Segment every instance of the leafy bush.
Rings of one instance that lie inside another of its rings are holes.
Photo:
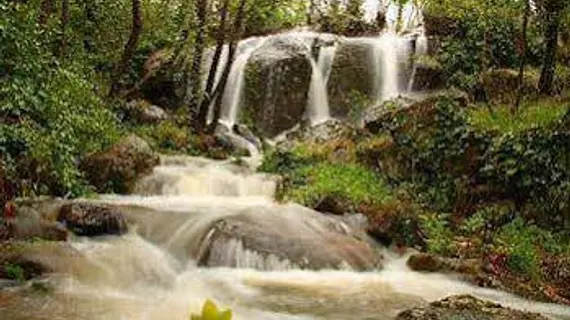
[[[431,215],[424,215],[420,217],[420,227],[425,236],[425,241],[429,252],[446,256],[452,255],[455,251],[454,244],[454,235],[450,228],[448,220],[450,215],[444,214],[433,214]]]
[[[2,5],[0,24],[3,29],[0,33],[0,40],[4,46],[0,56],[2,70],[9,73],[1,75],[0,98],[1,103],[0,144],[1,159],[7,178],[15,183],[20,195],[49,194],[77,196],[86,192],[86,186],[76,165],[79,158],[86,153],[105,147],[117,139],[118,135],[115,116],[104,107],[104,103],[94,92],[94,88],[87,78],[90,73],[74,63],[60,64],[45,47],[45,34],[35,22],[38,12],[20,4]]]
[[[170,152],[188,149],[191,141],[190,129],[186,127],[182,127],[171,121],[166,121],[156,125],[149,125],[137,126],[132,128],[135,133],[139,135],[151,144],[152,147],[160,149],[163,152]]]
[[[203,306],[201,315],[191,315],[190,319],[193,320],[232,320],[232,310],[219,311],[217,306],[211,301],[207,300]]]

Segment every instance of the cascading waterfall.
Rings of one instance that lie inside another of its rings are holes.
[[[256,49],[263,45],[265,38],[250,38],[239,43],[238,52],[232,65],[231,69],[224,92],[222,103],[222,108],[220,118],[220,122],[224,124],[231,129],[236,123],[240,106],[242,94],[244,89],[245,72],[249,59]],[[227,62],[227,57],[225,59]]]
[[[0,319],[70,319],[108,320],[113,319],[146,320],[182,320],[199,311],[205,299],[212,299],[223,307],[233,309],[235,320],[337,320],[392,319],[399,311],[456,294],[469,294],[499,302],[507,306],[546,314],[556,319],[570,319],[570,310],[563,306],[532,302],[502,292],[475,287],[445,275],[417,273],[409,270],[405,259],[386,251],[383,270],[366,272],[322,270],[318,271],[302,270],[291,260],[279,256],[283,251],[293,254],[298,250],[305,250],[301,256],[317,256],[335,247],[336,237],[330,237],[332,229],[338,236],[350,231],[350,227],[300,206],[276,204],[273,199],[277,180],[273,177],[256,173],[229,163],[189,157],[165,157],[153,174],[139,183],[138,190],[145,195],[105,196],[97,200],[83,200],[121,208],[134,226],[128,235],[95,239],[77,238],[59,250],[46,250],[35,254],[35,258],[43,261],[55,272],[45,279],[54,289],[48,296],[26,289],[12,292],[7,300],[3,298],[0,310]],[[239,238],[227,238],[217,230],[236,232],[234,228],[247,228],[248,233],[238,234]],[[199,267],[201,261],[193,258],[205,255],[220,268]],[[354,249],[356,242],[339,246],[332,256]],[[248,248],[257,241],[261,241],[272,254]],[[345,258],[355,258],[355,251],[349,251]]]
[[[376,101],[377,103],[397,97],[400,92],[399,87],[399,63],[398,58],[401,53],[399,50],[401,48],[400,43],[400,39],[397,35],[390,33],[386,33],[374,41],[374,56],[376,60],[376,93]]]
[[[414,59],[423,55],[427,54],[428,50],[428,40],[427,38],[423,33],[416,38],[415,43],[415,55]],[[414,87],[414,81],[417,71],[417,66],[418,65],[414,64],[412,74],[409,80],[408,88],[407,89],[408,92],[412,92]]]
[[[317,63],[312,57],[310,59],[312,70],[311,82],[309,92],[308,107],[309,117],[312,125],[317,125],[330,119],[330,114],[328,101],[327,88],[326,88],[336,49],[336,46],[328,46],[320,49]]]

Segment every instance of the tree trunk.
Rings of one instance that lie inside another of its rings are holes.
[[[203,98],[200,104],[198,116],[195,123],[196,131],[200,131],[206,128],[209,109],[211,104],[213,91],[217,73],[226,38],[226,24],[229,7],[229,0],[225,0],[220,12],[220,25],[217,32],[216,43],[216,48],[213,57],[208,76],[205,90]]]
[[[541,75],[539,83],[539,89],[541,93],[550,95],[551,93],[552,95],[556,64],[556,58],[558,43],[558,36],[561,13],[553,9],[552,11],[546,12],[547,18],[547,24],[545,33],[546,47]]]
[[[95,50],[93,36],[94,32],[93,32],[97,24],[97,17],[96,10],[97,12],[96,2],[92,0],[83,0],[85,24],[84,28],[83,41],[84,49],[88,52],[92,52]]]
[[[522,32],[521,55],[520,60],[521,58],[520,64],[518,82],[518,89],[517,98],[514,107],[515,113],[519,109],[523,94],[524,84],[524,71],[526,63],[527,57],[527,42],[528,24],[531,8],[530,0],[525,0],[526,4],[525,3],[525,8],[523,20]]]
[[[194,43],[193,58],[192,64],[187,83],[187,93],[185,99],[188,103],[188,109],[190,113],[190,119],[196,126],[197,120],[196,122],[199,105],[199,98],[201,86],[201,69],[205,47],[207,20],[208,0],[198,0],[195,7],[197,18],[197,26],[196,35]],[[203,128],[195,128],[200,130]]]
[[[38,20],[39,25],[45,25],[53,13],[54,11],[54,0],[42,0],[40,4],[40,12]]]
[[[122,76],[127,70],[130,66],[130,64],[136,50],[138,43],[143,27],[143,21],[141,4],[141,0],[132,0],[132,26],[130,35],[128,40],[124,48],[123,54],[120,62],[116,70],[114,77],[113,83],[111,86],[110,96],[116,96],[120,91],[120,80]]]
[[[61,17],[61,26],[60,43],[59,47],[57,51],[58,55],[60,58],[65,56],[67,52],[67,28],[69,23],[70,17],[70,5],[69,0],[62,0]]]
[[[230,44],[227,62],[220,81],[217,86],[214,98],[215,100],[213,120],[208,131],[214,132],[220,117],[224,90],[232,67],[238,42],[243,30],[243,24],[245,17],[246,0],[240,0],[237,14],[234,22],[233,31]]]

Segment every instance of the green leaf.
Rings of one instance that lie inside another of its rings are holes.
[[[219,315],[218,320],[231,320],[232,318],[232,311],[230,310],[226,310]]]

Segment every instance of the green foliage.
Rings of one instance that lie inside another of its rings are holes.
[[[453,233],[450,228],[448,220],[450,216],[447,214],[434,214],[430,215],[426,215],[420,216],[420,227],[425,237],[425,242],[426,242],[428,251],[437,254],[448,256],[454,252]]]
[[[385,182],[373,171],[354,163],[331,163],[325,158],[320,157],[320,153],[315,153],[301,145],[290,151],[274,151],[265,157],[260,169],[261,171],[282,174],[285,178],[283,189],[280,196],[284,199],[294,201],[309,206],[314,206],[325,197],[331,197],[344,200],[353,210],[360,205],[371,205],[383,203],[391,198],[391,193]]]
[[[20,282],[24,282],[25,280],[25,274],[23,269],[20,265],[8,263],[3,266],[3,273],[6,278]]]
[[[2,121],[0,125],[0,152],[7,177],[15,183],[21,195],[42,194],[46,193],[75,196],[85,193],[86,188],[76,164],[79,158],[86,153],[105,147],[116,140],[118,136],[114,115],[104,107],[104,102],[94,92],[93,84],[88,80],[91,73],[74,63],[70,62],[64,64],[55,59],[47,47],[45,34],[35,22],[37,12],[21,4],[3,5],[0,20],[2,30],[0,36],[3,47],[1,54],[2,69],[8,72],[9,76],[2,75],[0,91]]]
[[[532,276],[536,276],[539,271],[539,253],[535,247],[535,243],[538,239],[534,238],[536,229],[532,228],[526,228],[525,223],[522,219],[519,218],[514,220],[511,224],[505,226],[499,236],[499,240],[502,246],[507,248],[507,264],[509,268],[515,272],[525,275]]]
[[[132,129],[135,133],[147,141],[152,147],[160,150],[166,153],[177,152],[181,150],[185,150],[190,147],[191,142],[190,129],[186,127],[180,126],[171,121],[165,121],[157,124],[137,126],[133,126]]]
[[[232,311],[230,310],[223,311],[219,311],[217,307],[212,301],[208,300],[204,303],[201,315],[191,315],[190,319],[193,320],[232,320]]]
[[[343,198],[356,205],[365,203],[367,204],[382,203],[391,197],[388,189],[384,182],[373,172],[361,166],[355,165],[322,163],[304,168],[296,173],[306,178],[307,184],[290,190],[286,198],[302,204],[312,206],[316,205],[318,201],[328,196]]]
[[[476,89],[478,82],[478,75],[490,68],[518,68],[520,61],[519,48],[521,29],[520,17],[523,11],[524,2],[511,0],[498,3],[490,0],[480,1],[468,0],[462,1],[439,0],[426,2],[426,15],[433,21],[435,32],[443,33],[441,45],[436,57],[438,61],[442,65],[450,85],[470,92]],[[540,28],[535,23],[531,23],[528,32],[528,44],[527,49],[528,61],[532,66],[541,64],[542,44]]]
[[[257,35],[275,32],[300,26],[306,21],[307,11],[307,2],[300,0],[257,0],[254,4],[249,6],[247,11],[246,26],[246,35]]]

